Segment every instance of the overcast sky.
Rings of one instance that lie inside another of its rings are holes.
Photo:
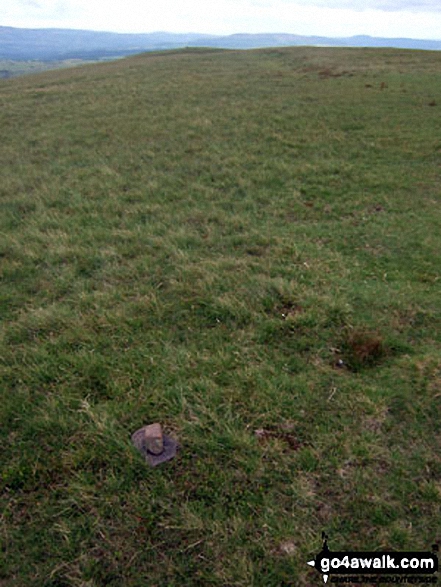
[[[306,35],[349,36],[360,34],[389,37],[406,37],[426,39],[441,39],[441,0],[218,0],[211,2],[200,0],[0,0],[0,25],[31,28],[55,27],[98,30],[118,32],[151,32],[158,31],[220,34],[270,32],[281,32]]]

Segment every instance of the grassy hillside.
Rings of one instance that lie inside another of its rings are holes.
[[[441,80],[439,54],[395,50],[319,49],[296,48],[245,52],[181,52],[143,55],[115,62],[0,81],[1,167],[0,290],[1,326],[0,349],[1,536],[0,583],[4,587],[308,586],[324,584],[316,571],[305,564],[321,547],[321,530],[327,531],[331,550],[427,550],[440,539],[441,491],[441,320],[439,299],[441,234],[439,125]],[[156,420],[182,445],[177,459],[151,470],[131,445],[131,432]]]

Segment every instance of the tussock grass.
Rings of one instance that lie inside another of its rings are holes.
[[[439,55],[429,52],[295,48],[238,52],[183,51],[142,55],[120,61],[0,82],[1,166],[0,288],[2,397],[1,402],[1,582],[8,586],[195,585],[310,585],[320,579],[305,563],[319,550],[322,529],[329,533],[331,549],[427,550],[439,537],[441,490],[439,249],[440,242],[438,109],[428,105],[440,94]],[[133,430],[158,420],[183,446],[175,461],[149,470],[129,442]]]

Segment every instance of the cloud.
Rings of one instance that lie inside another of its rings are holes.
[[[10,0],[7,6],[0,8],[0,17],[3,21],[6,18],[19,18],[28,19],[33,18],[37,21],[43,19],[55,20],[67,16],[71,13],[71,9],[75,2],[71,0]]]
[[[295,0],[295,4],[307,6],[313,6],[325,8],[344,9],[348,9],[357,11],[376,10],[388,12],[416,12],[420,13],[425,12],[441,12],[441,2],[438,0]]]
[[[0,1],[0,23],[4,25],[31,28],[53,27],[135,33],[159,31],[208,33],[223,35],[242,32],[253,33],[265,32],[344,37],[355,35],[366,35],[386,37],[440,38],[441,24],[441,0],[218,0],[215,11],[210,3],[196,0],[113,0],[109,3],[104,0],[12,0]]]
[[[36,1],[37,0],[20,0],[19,4],[23,5],[25,7],[42,8],[42,7],[41,3]]]

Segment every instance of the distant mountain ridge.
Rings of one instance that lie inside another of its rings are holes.
[[[197,40],[192,42],[192,46],[208,46],[228,48],[254,48],[276,46],[285,46],[308,45],[350,47],[389,47],[430,50],[441,50],[441,41],[433,40],[423,40],[404,38],[383,38],[359,35],[357,36],[337,38],[317,36],[305,36],[289,34],[279,34],[269,33],[267,34],[234,34],[229,36],[219,37],[213,37],[202,40]]]
[[[147,51],[177,48],[187,46],[195,41],[201,42],[212,37],[199,34],[178,34],[158,32],[143,34],[127,34],[68,29],[25,29],[0,26],[0,59],[23,60],[37,60],[96,59],[114,56],[123,56]]]
[[[161,32],[138,34],[127,34],[67,29],[25,29],[0,26],[0,59],[21,60],[39,60],[46,61],[72,59],[98,59],[122,56],[143,52],[190,47],[207,47],[231,49],[245,49],[284,46],[315,45],[357,47],[389,47],[431,50],[441,50],[441,40],[423,40],[403,38],[381,38],[366,36],[356,36],[345,38],[335,38],[316,36],[305,36],[281,33],[243,34],[234,34],[227,36],[206,35],[195,33],[184,34]]]

